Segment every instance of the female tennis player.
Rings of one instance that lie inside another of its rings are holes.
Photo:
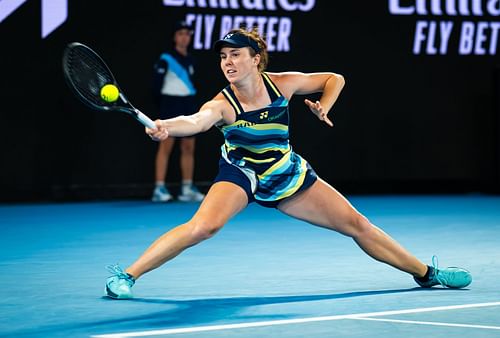
[[[218,174],[198,210],[189,221],[174,228],[161,236],[131,265],[125,270],[116,265],[107,267],[114,274],[107,279],[106,295],[112,298],[123,299],[132,297],[132,287],[137,279],[147,272],[159,267],[179,254],[185,249],[211,237],[221,229],[228,220],[242,210],[250,203],[255,202],[265,207],[275,208],[285,214],[312,224],[341,233],[352,238],[363,251],[373,258],[411,275],[421,287],[440,285],[453,288],[464,288],[472,282],[470,271],[460,268],[439,269],[433,259],[433,267],[421,262],[393,239],[356,210],[339,192],[319,177],[305,159],[293,151],[289,141],[288,127],[289,123],[288,104],[293,95],[321,94],[320,100],[313,102],[305,98],[304,103],[317,118],[332,127],[328,114],[337,99],[344,85],[344,76],[330,72],[318,73],[284,72],[280,73],[264,72],[268,61],[267,44],[256,31],[237,29],[230,32],[222,39],[215,43],[214,48],[220,55],[220,65],[229,85],[201,107],[200,111],[192,115],[155,121],[157,129],[146,128],[146,132],[153,140],[160,141],[170,137],[182,137],[204,132],[215,125],[223,133],[225,141],[222,147]]]

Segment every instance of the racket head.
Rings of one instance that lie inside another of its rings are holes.
[[[117,110],[128,112],[128,110],[133,108],[122,93],[111,71],[102,58],[93,50],[89,47],[79,42],[72,42],[66,46],[63,55],[63,71],[65,79],[69,87],[84,104],[93,109],[106,111]],[[100,93],[102,87],[107,84],[113,84],[120,90],[120,96],[118,100],[114,102],[107,102],[102,99]]]
[[[62,66],[63,64],[63,74],[68,85],[77,97],[87,106],[94,110],[123,112],[131,115],[144,125],[152,129],[156,128],[155,124],[152,120],[137,109],[130,103],[122,92],[109,68],[101,57],[89,47],[79,42],[72,42],[66,46],[63,55]],[[117,100],[113,102],[107,102],[101,98],[101,88],[107,84],[111,84],[117,87],[119,92],[119,96]]]

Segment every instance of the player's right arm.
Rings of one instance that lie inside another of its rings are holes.
[[[168,137],[176,137],[191,136],[205,131],[209,129],[214,125],[220,123],[223,119],[224,113],[224,109],[226,109],[227,101],[216,97],[203,105],[198,112],[192,115],[184,116],[184,115],[169,119],[155,121],[157,128],[155,129],[146,128],[146,133],[151,136],[155,140],[160,141],[165,139]]]

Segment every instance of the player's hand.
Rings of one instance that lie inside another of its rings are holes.
[[[323,121],[331,127],[333,127],[333,125],[332,121],[328,118],[327,113],[323,108],[320,102],[319,101],[313,102],[305,98],[304,102],[309,108],[319,119],[319,120]]]
[[[150,136],[152,140],[158,141],[162,141],[168,138],[168,131],[164,125],[163,124],[161,120],[157,120],[155,121],[156,127],[156,129],[152,129],[147,127],[145,129],[146,133]]]

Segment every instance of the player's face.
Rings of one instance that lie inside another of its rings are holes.
[[[232,47],[223,47],[220,52],[220,65],[223,72],[227,80],[232,83],[242,79],[246,77],[254,71],[258,71],[256,65],[258,65],[258,56],[251,56],[249,49],[249,47],[238,48]]]

